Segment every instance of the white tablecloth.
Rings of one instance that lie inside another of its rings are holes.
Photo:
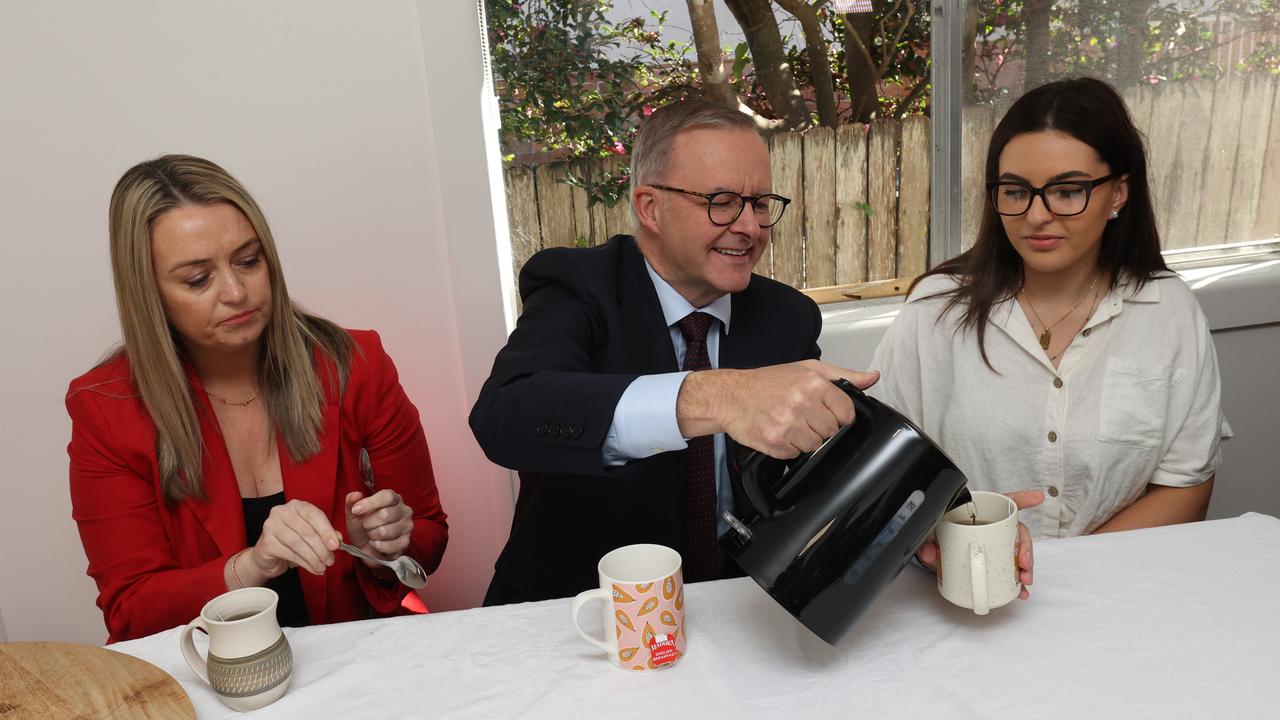
[[[1251,513],[1234,519],[1038,543],[1032,598],[978,617],[939,598],[931,575],[908,567],[835,649],[822,643],[782,610],[749,578],[687,586],[688,655],[665,672],[631,673],[615,669],[571,628],[566,600],[287,630],[296,661],[291,688],[281,700],[249,716],[265,718],[502,718],[506,717],[685,718],[1280,718],[1280,519]],[[224,707],[186,666],[178,650],[179,628],[112,647],[155,664],[176,677],[191,696],[201,720],[246,717]]]

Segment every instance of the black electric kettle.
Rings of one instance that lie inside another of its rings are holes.
[[[857,417],[813,452],[785,462],[754,451],[736,467],[744,493],[754,514],[740,519],[725,513],[732,529],[720,539],[726,554],[808,629],[834,646],[882,591],[895,578],[944,513],[971,500],[964,476],[938,446],[900,413],[841,379],[835,383],[853,399]]]

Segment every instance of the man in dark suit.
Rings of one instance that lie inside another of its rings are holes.
[[[722,514],[741,509],[726,462],[739,444],[785,459],[812,450],[853,418],[852,402],[830,382],[844,376],[865,389],[879,375],[846,370],[818,361],[821,318],[816,304],[795,289],[753,273],[789,200],[772,193],[769,154],[750,117],[696,99],[664,107],[645,120],[632,153],[631,197],[636,236],[617,235],[601,246],[587,249],[552,248],[531,257],[519,276],[524,311],[506,347],[499,353],[469,419],[474,433],[490,460],[520,472],[521,485],[509,541],[498,559],[485,605],[563,597],[597,585],[596,561],[611,549],[638,542],[671,546],[681,551],[687,583],[733,574],[717,551],[717,537],[728,529]]]

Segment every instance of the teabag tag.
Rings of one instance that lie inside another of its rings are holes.
[[[976,502],[971,501],[966,504],[966,509],[968,512],[970,519],[970,525],[976,525]]]
[[[654,666],[660,667],[675,662],[678,656],[675,636],[671,634],[655,634],[651,637],[649,647],[651,660]]]

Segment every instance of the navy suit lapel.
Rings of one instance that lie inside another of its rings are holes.
[[[621,243],[618,284],[618,302],[620,306],[620,315],[626,319],[621,325],[620,331],[625,344],[636,363],[636,371],[642,374],[674,372],[679,370],[675,355],[675,351],[656,291],[645,267],[643,256],[632,238],[620,236],[613,241]]]
[[[721,338],[719,356],[719,368],[745,369],[758,367],[768,363],[768,338],[761,335],[760,315],[753,286],[755,282],[754,278],[745,291],[731,295],[730,331]]]

